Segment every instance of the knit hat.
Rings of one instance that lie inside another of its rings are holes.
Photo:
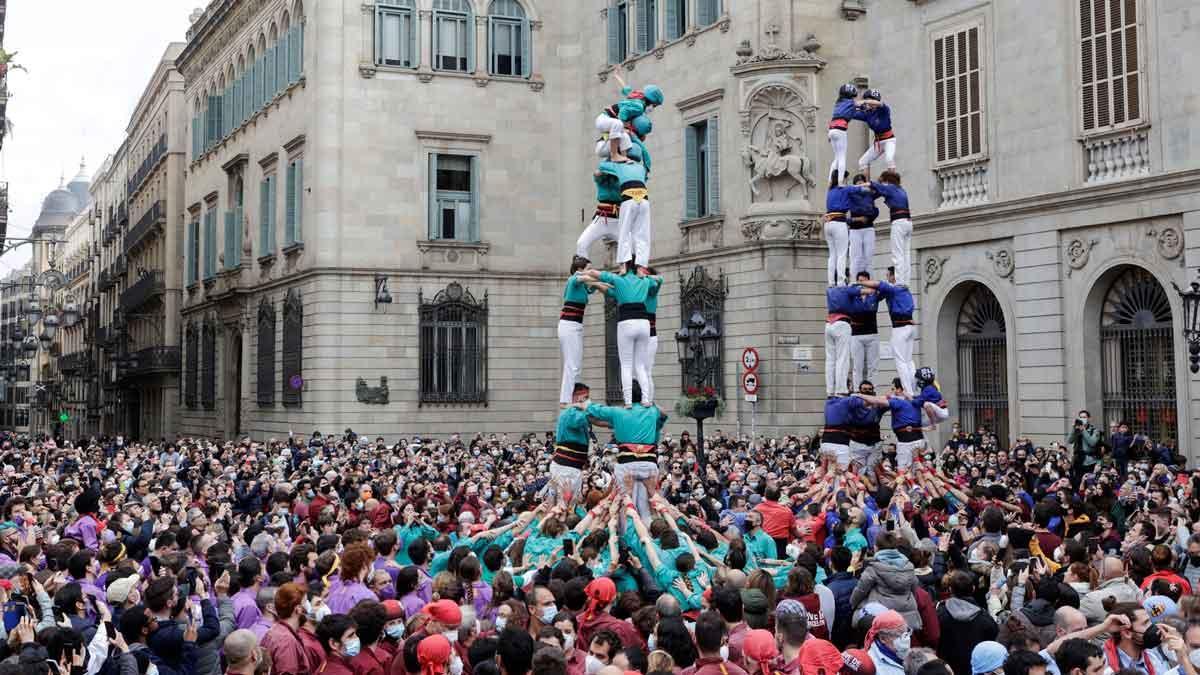
[[[1143,602],[1143,606],[1153,624],[1157,624],[1167,617],[1178,615],[1178,606],[1176,602],[1167,596],[1160,595],[1156,595],[1145,599]]]
[[[799,601],[792,599],[785,599],[777,604],[776,611],[776,616],[797,615],[808,616],[804,607]]]
[[[869,655],[865,650],[859,649],[850,649],[842,654],[844,669],[855,675],[875,675],[876,669]]]
[[[458,626],[462,620],[462,613],[460,608],[453,600],[439,600],[423,606],[422,613],[428,615],[433,620],[447,626]]]
[[[826,640],[810,637],[804,641],[799,656],[802,675],[821,675],[825,673],[838,673],[844,664],[841,653],[832,643]]]
[[[741,591],[744,614],[749,615],[761,616],[765,617],[768,612],[768,603],[767,598],[761,590],[757,589],[746,589]]]
[[[417,648],[417,659],[420,666],[420,674],[425,675],[442,675],[448,671],[451,654],[451,644],[447,638],[439,634],[430,636],[421,640]]]
[[[769,631],[761,629],[747,631],[744,639],[742,651],[748,660],[757,663],[763,675],[771,675],[771,662],[780,655],[774,635]]]
[[[999,643],[994,641],[984,641],[977,644],[972,651],[971,658],[971,670],[973,675],[979,675],[991,672],[1002,668],[1008,655],[1007,649]]]
[[[124,603],[133,589],[138,583],[140,579],[137,575],[131,575],[113,581],[107,588],[106,596],[109,603],[113,605],[118,605]]]
[[[600,577],[589,582],[585,588],[585,593],[588,599],[587,605],[581,620],[590,620],[596,613],[610,604],[616,598],[616,588],[614,583],[609,577]]]

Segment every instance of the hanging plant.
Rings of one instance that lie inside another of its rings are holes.
[[[28,72],[27,68],[14,60],[18,52],[8,52],[0,46],[0,78],[6,76],[9,71],[21,71]]]
[[[709,385],[702,388],[691,386],[686,389],[684,395],[678,398],[675,404],[675,410],[680,416],[691,417],[696,408],[707,406],[715,406],[715,415],[722,415],[726,407],[724,400],[716,396],[716,390]]]

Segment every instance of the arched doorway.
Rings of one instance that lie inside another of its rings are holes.
[[[1113,280],[1104,297],[1100,319],[1101,379],[1105,425],[1115,421],[1127,421],[1134,432],[1147,434],[1156,441],[1177,437],[1175,362],[1173,319],[1169,299],[1162,285],[1146,270],[1136,267],[1127,267]]]
[[[1008,375],[1006,328],[1002,307],[996,297],[984,284],[972,283],[959,311],[956,339],[958,374],[958,415],[963,431],[972,432],[981,426],[996,434],[1000,447],[1008,447],[1009,422]]]

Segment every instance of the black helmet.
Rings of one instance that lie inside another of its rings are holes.
[[[839,98],[855,98],[858,94],[858,87],[852,83],[846,83],[839,88]]]
[[[877,101],[881,101],[882,96],[880,91],[876,89],[869,89],[863,94],[864,98],[873,100]]]
[[[932,383],[935,379],[935,373],[930,367],[920,367],[915,374],[915,378],[918,383],[925,384]]]

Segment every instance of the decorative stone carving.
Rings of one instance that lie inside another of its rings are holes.
[[[609,75],[613,72],[614,68],[612,66],[608,66],[598,72],[597,75],[600,82],[605,83],[608,81]]]
[[[698,34],[694,29],[685,35],[685,42],[687,46],[691,47],[697,42]]]
[[[738,54],[739,58],[737,62],[738,65],[784,60],[799,59],[814,59],[815,55],[804,49],[794,52],[783,48],[777,42],[777,36],[782,30],[778,23],[769,23],[764,32],[767,36],[767,43],[757,55],[750,53],[743,55],[739,49]]]
[[[1098,243],[1098,239],[1092,238],[1086,242],[1080,239],[1073,239],[1067,245],[1065,251],[1069,267],[1067,271],[1067,276],[1070,277],[1073,271],[1082,269],[1088,264],[1090,257],[1090,252]]]
[[[360,76],[366,79],[374,78],[377,73],[377,68],[375,64],[369,63],[360,63],[359,68]]]
[[[745,63],[753,54],[753,50],[749,39],[745,39],[740,41],[739,45],[735,53],[738,58],[738,63]]]
[[[925,259],[924,269],[925,289],[927,290],[938,283],[942,277],[945,263],[949,261],[949,257],[941,257],[931,256]]]
[[[810,240],[815,241],[821,238],[821,222],[816,217],[780,217],[744,220],[741,225],[741,233],[746,241],[790,239],[795,240]]]
[[[1086,183],[1092,184],[1125,179],[1150,174],[1150,147],[1147,128],[1142,127],[1088,137],[1082,141],[1086,162]]]
[[[434,78],[434,73],[431,71],[427,71],[423,70],[418,72],[418,78],[421,83],[429,84]]]
[[[490,245],[486,243],[468,243],[444,240],[417,241],[422,269],[430,269],[436,267],[445,267],[457,269],[470,269],[480,271],[487,270],[487,256],[490,251]]]
[[[843,0],[841,10],[843,18],[849,21],[855,21],[865,15],[867,10],[864,4],[863,0]]]
[[[811,54],[816,54],[822,46],[822,44],[814,33],[809,33],[807,34],[801,47],[804,52]]]
[[[1147,236],[1156,238],[1156,247],[1159,254],[1166,260],[1173,260],[1179,257],[1182,253],[1184,244],[1182,232],[1173,227],[1167,226],[1159,230],[1152,228],[1147,232]]]
[[[357,399],[360,403],[387,405],[390,397],[387,376],[380,376],[380,387],[370,387],[364,378],[358,378],[356,382],[356,395]]]
[[[655,48],[654,53],[655,58],[659,60],[663,59],[665,56],[665,49],[662,45]]]
[[[718,27],[721,33],[727,33],[731,28],[731,18],[727,15],[718,22]]]
[[[749,171],[749,186],[752,203],[762,201],[766,202],[787,201],[797,187],[801,190],[799,197],[807,203],[810,189],[815,188],[814,164],[805,151],[805,140],[803,131],[809,127],[807,117],[815,113],[816,106],[806,105],[804,99],[794,88],[781,84],[772,84],[761,88],[756,92],[749,105],[749,142],[742,151],[742,158]],[[765,197],[761,195],[759,183],[765,181],[767,190]],[[782,201],[775,183],[783,183]],[[800,133],[793,133],[793,128],[798,122],[801,126]]]
[[[682,236],[680,250],[681,254],[691,253],[699,251],[717,249],[724,245],[724,216],[716,216],[692,221],[681,227]]]
[[[1001,278],[1008,278],[1011,282],[1013,273],[1015,269],[1015,262],[1012,250],[1008,248],[1000,248],[994,252],[988,251],[985,256],[992,262],[995,273]]]
[[[543,91],[545,86],[545,80],[539,75],[535,75],[529,80],[529,86],[532,91],[536,93],[539,93]]]

